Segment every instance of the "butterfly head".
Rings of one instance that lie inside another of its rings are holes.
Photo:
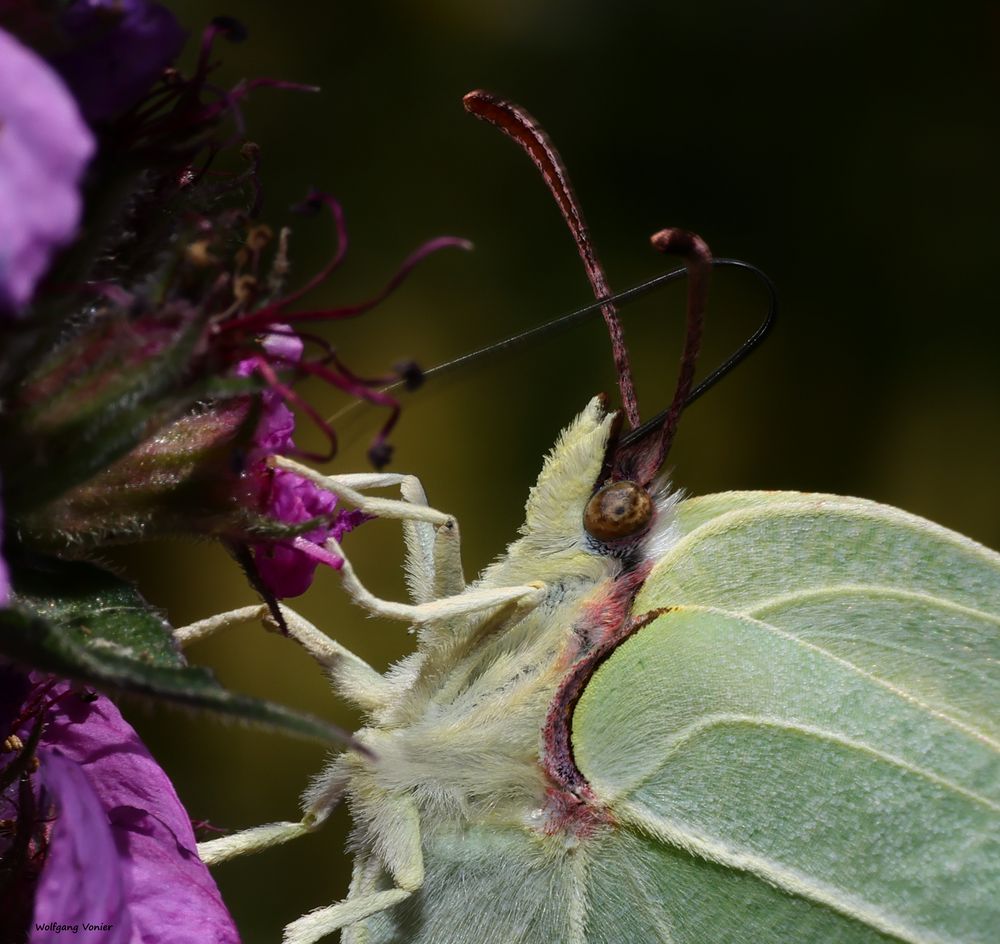
[[[662,513],[674,500],[658,480],[646,482],[610,477],[608,473],[620,448],[620,414],[607,411],[604,396],[593,398],[582,413],[563,431],[547,458],[528,500],[522,540],[536,562],[542,560],[555,565],[567,555],[579,563],[583,558],[620,560],[630,558],[650,541],[668,523]]]

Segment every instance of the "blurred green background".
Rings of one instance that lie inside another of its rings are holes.
[[[647,245],[650,233],[669,224],[697,230],[719,255],[742,257],[765,268],[781,291],[781,321],[766,347],[687,415],[671,458],[675,484],[694,494],[742,488],[788,488],[853,494],[892,503],[999,547],[1000,388],[997,289],[999,16],[995,4],[956,3],[944,8],[890,2],[703,2],[698,4],[436,0],[417,4],[239,2],[217,11],[194,1],[172,4],[193,34],[216,11],[240,17],[251,35],[240,47],[222,45],[221,83],[261,74],[319,84],[320,96],[260,89],[245,108],[251,137],[264,148],[265,216],[271,224],[294,223],[294,270],[301,278],[325,262],[332,244],[326,221],[289,218],[286,208],[314,185],[341,197],[353,240],[343,269],[309,300],[317,307],[369,297],[415,245],[436,234],[464,235],[476,243],[474,254],[444,253],[427,261],[392,299],[361,319],[323,327],[347,363],[362,371],[382,371],[405,355],[429,366],[590,301],[586,279],[558,213],[529,161],[502,135],[463,113],[461,94],[482,86],[519,101],[543,122],[566,159],[614,289],[622,289],[668,267]],[[469,578],[513,539],[528,490],[555,435],[594,392],[615,387],[604,327],[597,321],[524,352],[465,372],[410,398],[396,435],[394,469],[421,475],[433,504],[457,515],[461,523]],[[181,714],[153,715],[133,705],[129,714],[171,775],[192,815],[231,829],[297,816],[297,796],[323,762],[324,749]],[[247,944],[276,941],[285,922],[345,894],[349,866],[343,850],[348,818],[342,811],[316,835],[215,871]],[[191,655],[238,690],[266,696],[350,726],[355,720],[331,695],[320,673],[293,645],[248,626],[193,648]],[[176,544],[118,554],[149,596],[179,624],[255,600],[239,571],[217,547]],[[684,288],[676,287],[626,310],[626,325],[646,416],[666,403],[679,350]],[[368,619],[345,602],[335,575],[321,572],[312,591],[295,603],[307,617],[377,666],[385,667],[411,647],[403,626]],[[705,368],[726,355],[762,315],[763,295],[749,276],[721,271],[713,284]],[[376,521],[351,536],[347,547],[363,580],[381,596],[403,599],[399,524]],[[365,470],[364,447],[379,415],[371,412],[347,429],[333,471]],[[308,396],[332,413],[342,401],[316,386]]]

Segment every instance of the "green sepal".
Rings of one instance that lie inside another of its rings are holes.
[[[190,412],[162,427],[120,459],[41,508],[18,519],[23,539],[35,548],[59,554],[67,547],[87,547],[136,542],[153,536],[211,536],[244,534],[251,501],[239,479],[239,457],[250,447],[259,416],[259,402],[246,396],[245,378],[237,378],[229,389],[208,408]]]
[[[11,413],[17,416],[17,425],[4,431],[4,450],[11,460],[5,463],[6,504],[12,517],[34,511],[102,471],[190,409],[196,402],[250,394],[260,389],[261,383],[257,378],[190,378],[188,374],[205,330],[205,315],[190,311],[163,352],[139,361],[135,351],[126,347],[114,349],[110,354],[95,353],[89,348],[100,348],[100,338],[78,337],[51,367],[53,376],[62,371],[67,360],[83,362],[84,368],[72,368],[65,384],[45,396],[51,380],[43,377],[29,380],[22,394],[26,402]],[[46,475],[37,475],[38,468],[45,468]],[[104,324],[94,331],[108,330]]]
[[[44,670],[104,690],[130,694],[181,705],[288,734],[338,744],[351,741],[348,734],[337,727],[273,703],[225,690],[208,669],[188,665],[174,639],[170,625],[147,603],[133,586],[93,564],[34,557],[29,566],[13,566],[14,603],[0,612],[0,654],[29,668]]]

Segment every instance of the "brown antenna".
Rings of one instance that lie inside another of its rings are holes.
[[[676,433],[681,413],[691,400],[695,368],[700,349],[708,291],[709,276],[713,263],[709,247],[700,236],[680,229],[664,229],[651,236],[651,243],[657,251],[682,257],[688,272],[688,285],[685,339],[675,391],[670,405],[665,412],[646,428],[622,439],[614,451],[611,466],[611,479],[616,480],[632,480],[647,488],[665,462]],[[723,370],[730,369],[728,361]]]
[[[464,96],[463,103],[467,111],[497,127],[521,146],[541,173],[571,232],[597,300],[602,301],[612,295],[604,271],[598,259],[586,224],[561,157],[547,135],[535,119],[518,105],[483,90],[475,90]],[[624,412],[631,428],[636,428],[640,422],[638,405],[622,328],[613,303],[602,304],[602,313],[610,335]]]

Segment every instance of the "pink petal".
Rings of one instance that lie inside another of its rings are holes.
[[[0,30],[0,231],[0,305],[15,312],[29,302],[36,283],[44,273],[55,248],[71,240],[80,218],[81,202],[77,184],[94,150],[94,140],[81,118],[72,96],[52,69],[45,62],[4,31]]]
[[[39,748],[40,774],[47,791],[55,801],[58,812],[37,890],[29,944],[51,944],[65,939],[61,936],[65,930],[72,930],[73,940],[85,944],[128,944],[132,936],[132,925],[127,898],[127,879],[103,808],[92,783],[81,767],[56,751]],[[98,926],[89,931],[84,924]]]
[[[126,884],[128,912],[134,930],[129,944],[182,944],[238,944],[238,934],[211,876],[198,856],[191,823],[169,779],[111,701],[103,695],[89,704],[71,695],[61,700],[44,735],[45,745],[57,748],[62,757],[75,763],[86,776],[103,811],[104,826],[109,828]],[[78,822],[76,808],[65,807],[62,817],[70,828],[96,834],[99,829],[94,815]],[[36,907],[52,915],[52,920],[64,920],[47,908],[44,872]],[[55,842],[49,856],[58,852]],[[93,868],[93,852],[87,860]],[[111,944],[105,935],[101,944]],[[68,685],[53,690],[64,692]]]

